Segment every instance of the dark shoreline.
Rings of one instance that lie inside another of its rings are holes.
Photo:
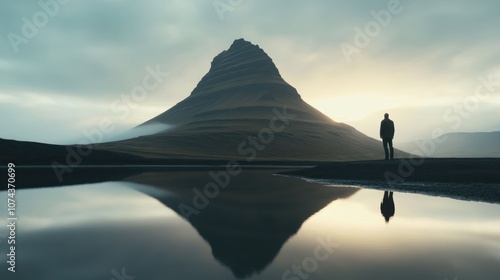
[[[204,170],[227,170],[229,162],[233,164],[236,161],[191,161],[193,162],[182,161],[182,164],[164,164],[123,164],[100,164],[92,165],[88,164],[71,167],[70,166],[60,165],[55,168],[50,165],[28,165],[16,164],[14,168],[16,176],[16,189],[29,189],[36,188],[66,186],[70,185],[96,183],[108,181],[119,181],[127,177],[147,172],[169,172],[167,171],[186,172]],[[318,163],[296,162],[261,162],[247,163],[244,161],[238,164],[240,168],[245,169],[291,170],[314,167]],[[4,170],[4,180],[7,180],[7,165],[0,165],[0,170]],[[7,191],[7,184],[0,186],[0,191]],[[60,175],[63,180],[60,180],[56,172]]]
[[[400,159],[389,161],[379,160],[339,162],[300,162],[256,161],[248,164],[244,161],[238,162],[243,169],[282,169],[276,175],[282,175],[310,179],[323,184],[354,185],[366,188],[409,192],[494,203],[500,203],[500,158],[424,158],[421,163],[407,159]],[[229,161],[218,161],[202,160],[196,161],[175,160],[156,164],[126,164],[82,165],[72,168],[72,172],[64,174],[64,181],[59,181],[51,165],[16,165],[16,181],[19,189],[24,189],[79,184],[83,182],[88,183],[119,180],[132,175],[148,171],[184,171],[208,169],[214,170],[225,169]],[[107,172],[96,172],[105,169]],[[0,191],[6,190],[5,185]],[[0,170],[7,167],[2,165]],[[390,180],[386,180],[387,173]]]
[[[388,161],[381,160],[371,161],[337,162],[319,165],[313,168],[282,172],[278,174],[315,180],[328,184],[355,184],[365,187],[377,189],[392,190],[410,192],[449,197],[467,200],[473,200],[494,203],[500,203],[500,158],[423,158],[420,162],[403,159]]]

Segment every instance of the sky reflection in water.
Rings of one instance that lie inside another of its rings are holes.
[[[379,208],[385,192],[345,187],[324,186],[297,179],[273,176],[270,171],[248,171],[234,178],[229,186],[203,210],[188,221],[179,216],[178,204],[192,201],[192,188],[207,182],[207,171],[148,173],[127,177],[125,181],[18,191],[18,272],[14,275],[6,272],[6,255],[0,255],[2,279],[113,279],[113,269],[119,272],[123,268],[137,279],[294,279],[486,279],[500,279],[500,205],[461,201],[450,199],[394,192],[395,213],[387,224]],[[318,239],[331,241],[339,245],[324,261],[316,259],[314,267],[315,250],[321,244]],[[6,209],[6,192],[1,192],[0,209]],[[1,237],[7,236],[6,227],[1,227],[0,232]],[[1,247],[5,248],[5,238],[1,238]],[[1,219],[5,221],[5,212],[1,211]]]

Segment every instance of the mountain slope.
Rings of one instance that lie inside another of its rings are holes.
[[[315,161],[377,159],[383,157],[382,146],[380,142],[361,133],[352,127],[332,120],[302,100],[297,91],[283,80],[272,60],[263,50],[247,41],[240,39],[234,42],[228,50],[224,51],[214,58],[211,68],[188,97],[170,109],[143,124],[146,125],[158,123],[167,124],[173,128],[160,133],[127,140],[99,145],[98,149],[128,153],[148,158],[234,160],[287,161]]]

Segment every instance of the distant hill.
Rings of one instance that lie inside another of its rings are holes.
[[[235,41],[228,50],[224,51],[215,57],[208,72],[188,97],[170,109],[143,124],[168,124],[171,129],[155,134],[127,140],[99,145],[98,149],[126,153],[148,158],[221,159],[273,161],[319,161],[375,159],[383,158],[383,150],[380,142],[363,134],[347,124],[335,122],[305,102],[294,88],[284,81],[272,60],[258,45],[240,39]],[[396,156],[401,156],[405,153],[396,152]]]
[[[56,145],[33,142],[19,141],[0,138],[0,164],[3,165],[10,163],[25,165],[50,165],[54,163],[64,165],[79,165],[80,163],[89,164],[108,164],[120,162],[123,163],[132,163],[140,160],[140,157],[122,153],[99,150],[94,149],[90,150],[84,148],[76,145],[62,146],[64,145]]]
[[[418,143],[424,142],[421,140],[409,143],[398,145],[398,148],[416,154],[424,156],[435,157],[500,157],[500,131],[495,132],[460,133],[451,133],[443,135],[443,143],[437,143],[436,141],[428,140],[424,140],[427,142],[431,141],[435,146],[435,151],[431,154],[425,154],[421,151],[426,150],[419,147]]]

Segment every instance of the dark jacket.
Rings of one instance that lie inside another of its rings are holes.
[[[394,136],[395,130],[393,121],[389,119],[386,119],[382,120],[380,128],[380,138],[388,138],[392,139]]]

